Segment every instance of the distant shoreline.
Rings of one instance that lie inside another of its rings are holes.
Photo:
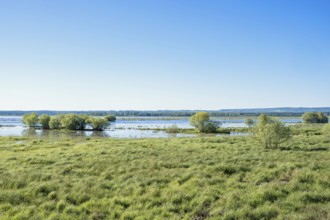
[[[52,115],[73,113],[76,114],[84,114],[96,116],[103,116],[108,114],[112,114],[119,117],[131,117],[135,116],[142,117],[188,117],[192,115],[197,112],[204,111],[209,112],[210,115],[214,117],[222,117],[245,116],[257,116],[262,113],[266,113],[272,116],[279,116],[300,117],[303,113],[308,112],[323,112],[330,116],[330,107],[280,107],[278,108],[261,108],[239,109],[231,109],[209,110],[95,110],[87,111],[73,110],[67,111],[45,110],[0,110],[0,116],[21,116],[28,113],[35,112],[38,114],[45,114]]]

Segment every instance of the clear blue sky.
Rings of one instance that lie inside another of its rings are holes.
[[[42,109],[63,110],[174,109],[211,109],[297,106],[314,107],[330,106],[330,0],[323,0],[268,0],[195,0],[102,0],[0,0],[0,109],[37,110]]]

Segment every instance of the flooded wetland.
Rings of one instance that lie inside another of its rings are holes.
[[[189,124],[189,117],[118,117],[116,122],[111,122],[110,126],[103,131],[78,131],[56,130],[49,130],[31,129],[25,126],[22,122],[22,116],[0,116],[0,136],[18,136],[41,137],[67,138],[74,137],[99,137],[122,138],[162,138],[185,137],[195,137],[201,134],[179,133],[170,133],[166,132],[166,129],[174,125],[181,129],[185,130],[194,128]],[[245,118],[231,117],[233,118],[222,118],[216,117],[211,119],[218,122],[219,122],[222,128],[243,128],[248,126],[245,123]],[[292,124],[301,123],[301,118],[282,118],[281,120],[288,125]],[[208,136],[215,136],[230,135],[235,136],[240,135],[244,135],[244,133],[232,132],[229,134],[208,134]]]

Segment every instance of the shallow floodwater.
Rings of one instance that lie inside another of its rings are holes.
[[[192,128],[189,123],[189,118],[185,117],[179,118],[170,118],[148,117],[133,117],[117,118],[117,121],[111,124],[109,128],[102,132],[96,131],[81,131],[37,130],[24,127],[21,121],[22,117],[18,116],[0,116],[0,136],[31,136],[46,137],[59,138],[82,137],[90,137],[94,136],[99,137],[126,138],[160,138],[183,137],[193,137],[198,135],[192,134],[170,134],[162,130],[153,130],[156,129],[163,129],[176,124],[179,128]],[[225,119],[214,118],[214,120],[220,122],[222,127],[246,127],[245,123],[245,119]],[[302,121],[299,119],[286,119],[282,121],[288,124],[294,124]],[[237,133],[233,132],[229,135],[244,135],[244,133]],[[225,134],[216,134],[212,136],[222,136]]]
[[[136,130],[132,129],[128,130],[120,129],[116,130],[94,131],[74,131],[52,130],[44,130],[32,129],[21,127],[0,127],[0,136],[31,136],[55,138],[60,138],[83,137],[101,137],[124,138],[154,138],[185,137],[189,137],[194,135],[186,134],[169,134],[164,131],[144,130]]]
[[[53,130],[45,130],[31,129],[23,127],[0,127],[0,136],[30,136],[54,138],[60,138],[83,137],[100,137],[123,138],[163,138],[186,137],[192,137],[199,136],[195,134],[169,133],[165,131],[151,130],[126,129],[110,129],[102,131],[75,131]],[[231,135],[235,136],[240,135],[244,135],[243,133],[233,132]],[[212,135],[210,136],[228,136],[228,134],[220,134]]]

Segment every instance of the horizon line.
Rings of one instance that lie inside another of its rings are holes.
[[[116,110],[112,109],[104,110],[78,110],[62,110],[46,109],[42,109],[38,110],[34,109],[21,110],[15,109],[17,110],[0,110],[0,112],[7,111],[17,111],[15,112],[22,111],[59,111],[57,112],[64,111],[72,112],[76,111],[85,112],[89,112],[93,111],[95,112],[114,111],[219,111],[238,110],[261,110],[280,109],[313,109],[330,108],[330,106],[326,106],[322,107],[266,107],[246,108],[234,108],[214,109],[156,109],[152,110],[148,109],[139,110],[133,109],[124,109]]]

